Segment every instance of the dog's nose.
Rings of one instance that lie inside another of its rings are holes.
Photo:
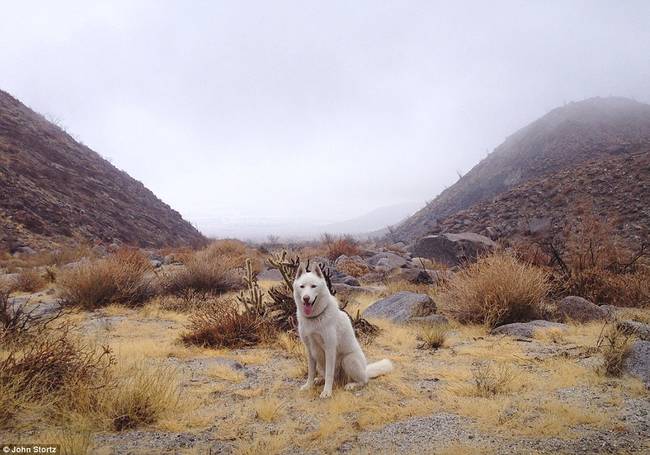
[[[303,302],[305,303],[309,303],[310,301],[310,297],[308,296],[303,296]]]

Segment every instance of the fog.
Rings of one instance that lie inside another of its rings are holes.
[[[0,17],[0,87],[60,124],[70,133],[140,181],[209,235],[251,237],[268,234],[293,235],[312,233],[377,210],[388,215],[375,221],[376,225],[397,221],[450,185],[514,131],[563,103],[595,96],[623,96],[650,103],[650,1],[453,2],[305,1],[193,1],[29,2],[5,2]]]

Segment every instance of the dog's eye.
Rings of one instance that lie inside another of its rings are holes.
[[[315,288],[318,286],[314,285],[311,285],[311,288]]]
[[[305,286],[304,285],[300,285],[300,288],[305,288]]]

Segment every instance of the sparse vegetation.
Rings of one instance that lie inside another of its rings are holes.
[[[213,243],[207,247],[192,254],[185,260],[184,267],[177,269],[166,277],[164,286],[166,292],[177,295],[183,295],[189,293],[199,293],[218,295],[233,290],[242,289],[241,270],[246,259],[247,249],[241,242],[231,241],[220,241]]]
[[[564,242],[559,238],[551,238],[541,242],[544,254],[538,258],[553,269],[554,295],[577,295],[599,304],[645,307],[650,306],[650,264],[647,259],[648,255],[647,245],[641,244],[636,252],[625,247],[615,235],[611,222],[605,221],[588,214],[590,210],[584,209],[585,213],[579,222],[564,234]]]
[[[247,346],[252,346],[264,340],[270,334],[270,328],[267,322],[260,316],[252,312],[240,312],[237,304],[231,300],[221,299],[210,303],[198,309],[191,316],[188,331],[181,336],[181,340],[186,344],[204,346],[233,348]]]
[[[597,346],[600,350],[603,357],[603,362],[601,366],[601,372],[607,376],[620,377],[623,373],[625,360],[629,355],[630,349],[634,334],[624,330],[617,324],[610,324],[608,321],[605,325],[598,341]]]
[[[66,304],[89,309],[101,307],[113,303],[118,303],[128,305],[140,305],[156,293],[152,266],[146,257],[138,250],[128,249],[121,249],[106,258],[90,261],[86,261],[69,270],[62,272],[59,279],[60,293],[61,297]]]
[[[462,323],[478,323],[494,326],[514,322],[529,321],[540,317],[544,301],[550,289],[547,275],[542,269],[520,261],[512,255],[502,252],[497,253],[481,258],[477,262],[458,272],[448,282],[438,298],[445,310]]]
[[[45,286],[46,282],[42,275],[35,269],[30,268],[28,269],[22,269],[17,275],[13,286],[15,290],[31,293],[42,290]]]
[[[420,343],[417,347],[421,349],[435,350],[443,347],[449,331],[448,325],[444,324],[435,324],[431,325],[419,326],[417,338]]]
[[[475,362],[472,366],[472,377],[476,396],[486,398],[507,392],[513,380],[513,372],[511,368],[504,364],[500,364],[496,366],[488,362]]]

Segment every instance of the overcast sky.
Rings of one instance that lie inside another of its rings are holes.
[[[0,86],[34,109],[60,122],[70,133],[139,180],[187,218],[224,217],[240,220],[271,217],[298,222],[310,219],[333,222],[393,204],[426,202],[463,174],[514,131],[565,102],[596,96],[620,95],[650,103],[650,1],[435,2],[431,1],[132,1],[16,1],[3,3],[0,18]]]

